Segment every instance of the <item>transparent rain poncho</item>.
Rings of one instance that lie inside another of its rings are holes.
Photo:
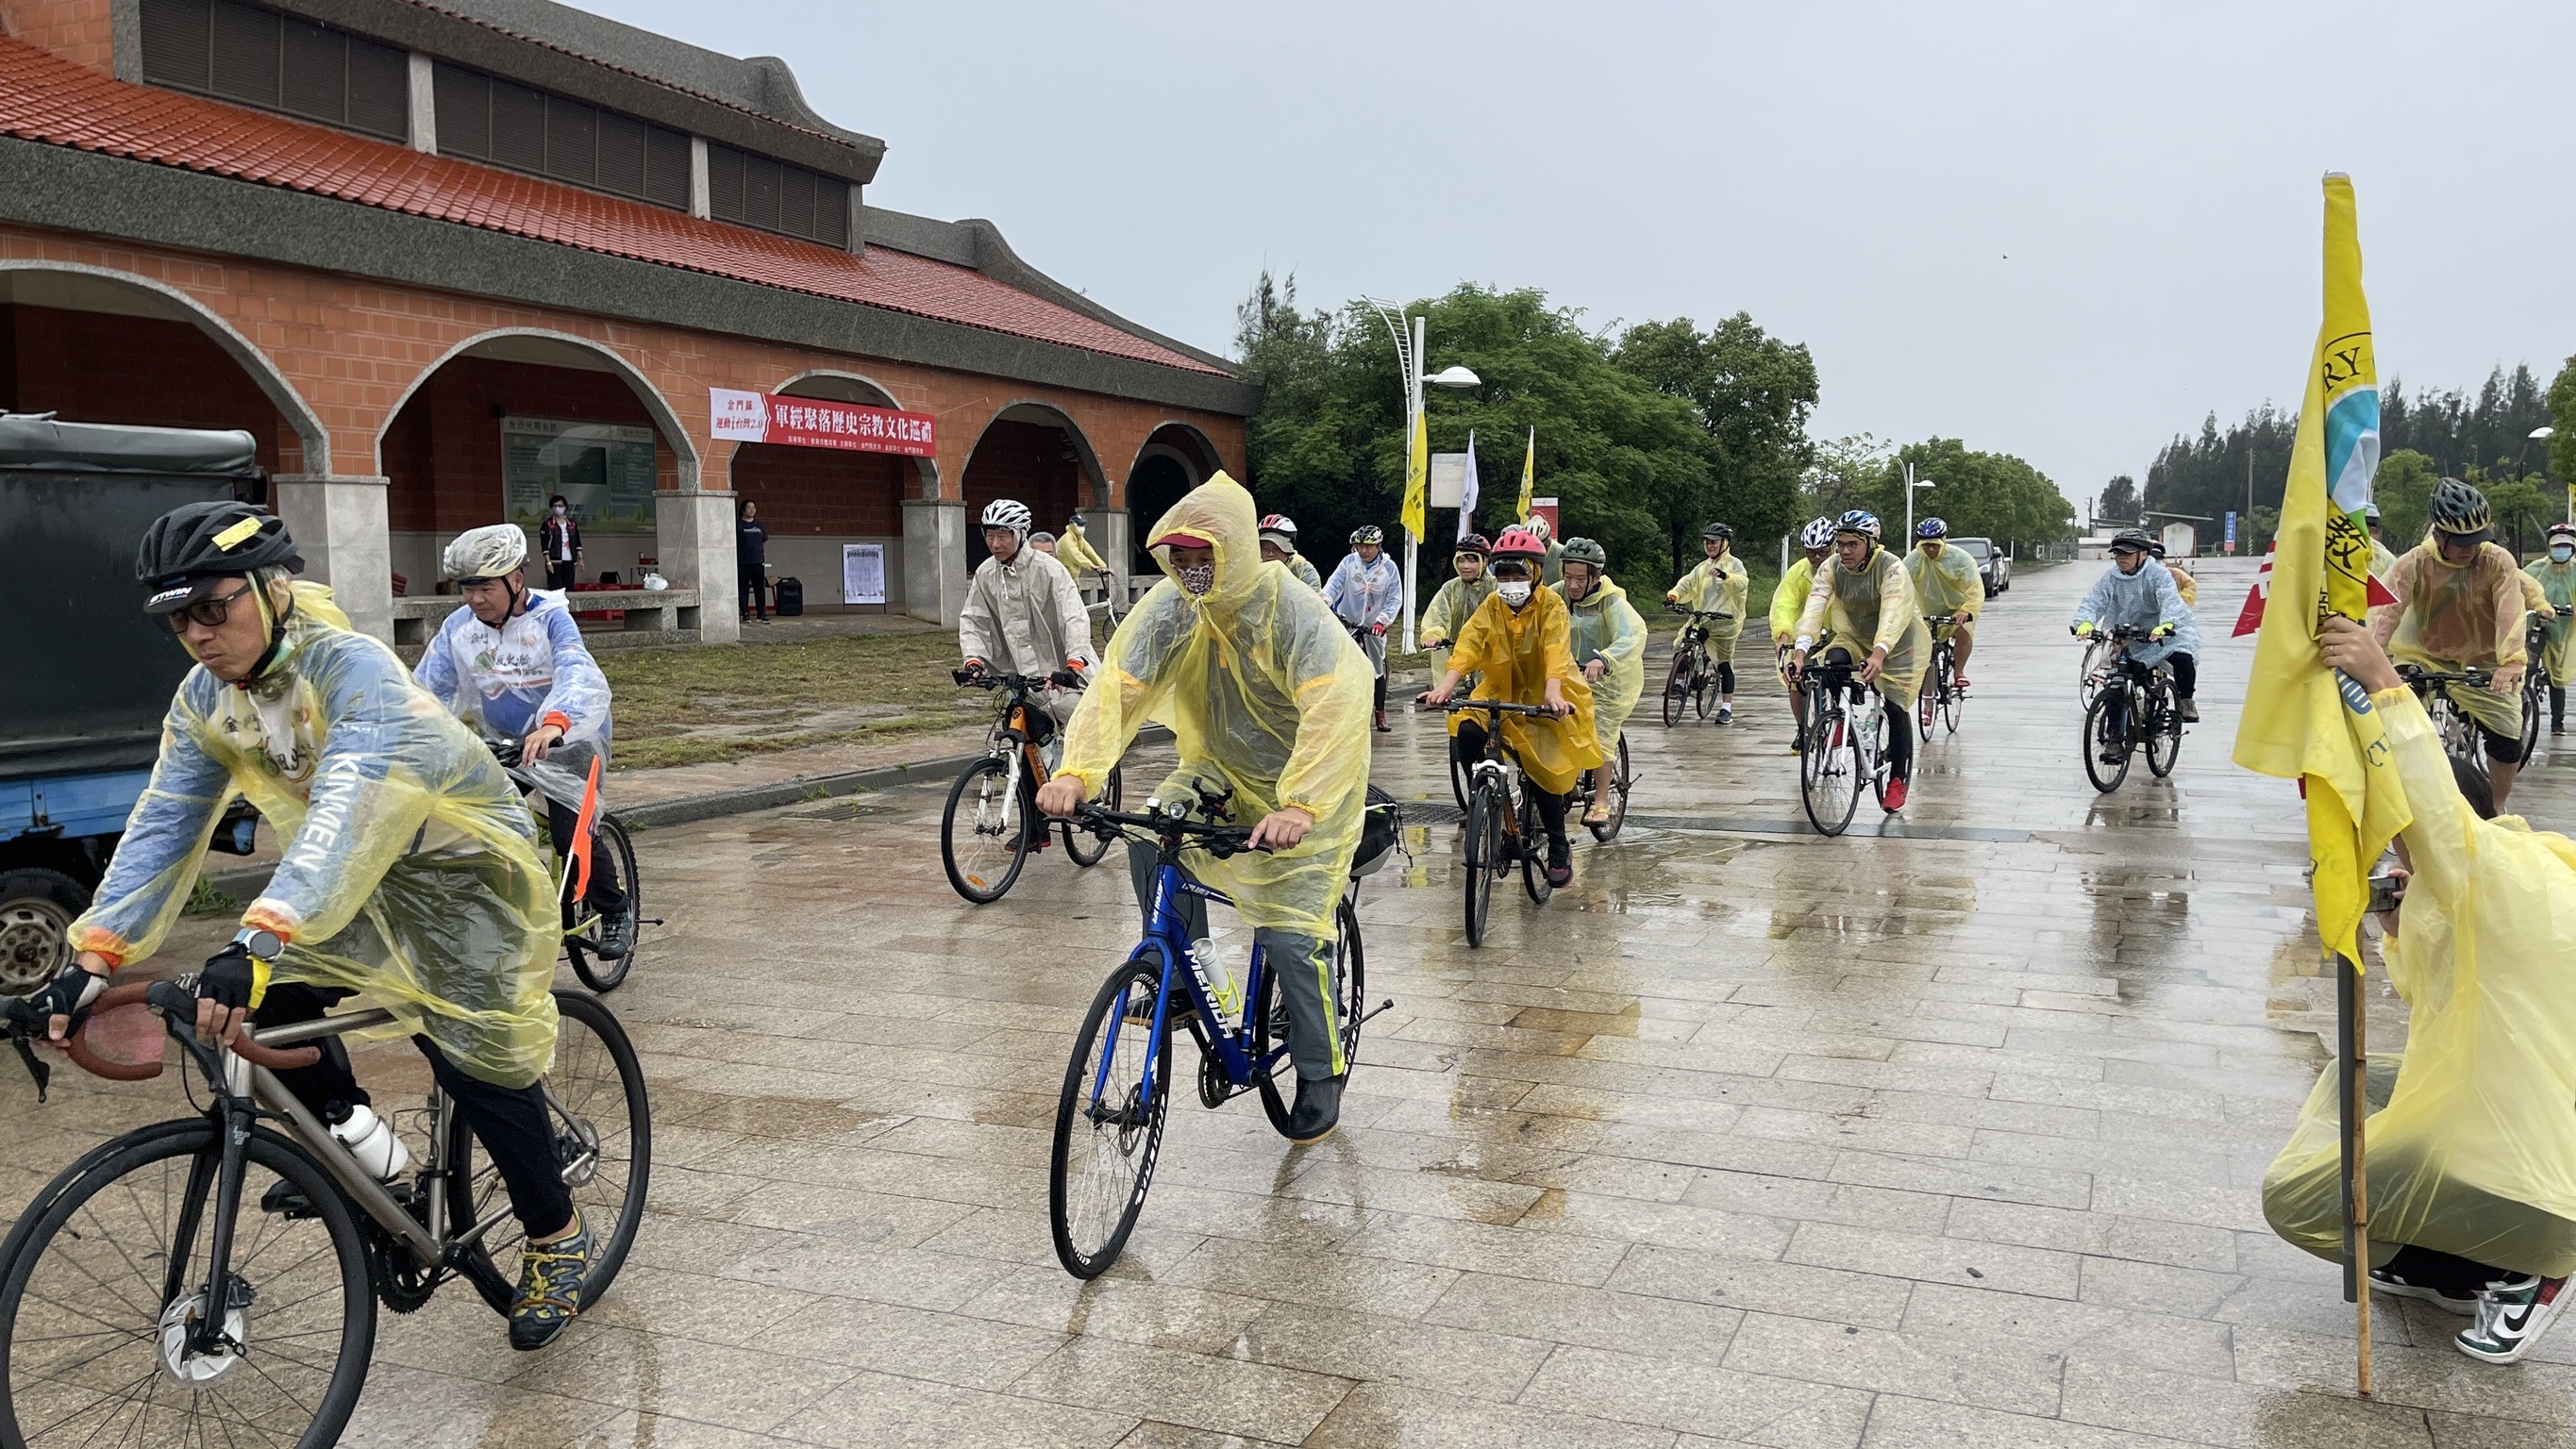
[[[1823,636],[1830,631],[1834,643],[1852,651],[1856,667],[1874,650],[1883,646],[1888,651],[1874,687],[1889,700],[1903,707],[1912,708],[1930,652],[1929,634],[1916,603],[1907,570],[1885,548],[1876,548],[1859,571],[1845,569],[1838,556],[1830,555],[1819,569],[1793,636],[1812,640],[1810,663],[1820,660],[1825,648]]]
[[[243,795],[276,829],[283,857],[270,883],[241,919],[288,940],[274,979],[353,989],[397,1018],[380,1036],[423,1034],[471,1076],[506,1087],[527,1086],[550,1066],[557,1026],[551,991],[560,933],[555,884],[541,862],[531,813],[476,735],[416,682],[388,646],[352,630],[324,586],[297,582],[279,655],[250,690],[223,684],[200,666],[186,675],[166,717],[160,756],[93,905],[70,930],[72,944],[122,965],[152,956],[184,906],[217,820],[233,795]]]
[[[1816,566],[1803,555],[1792,561],[1776,588],[1769,607],[1769,626],[1775,651],[1793,642],[1813,586]]]
[[[2370,610],[2372,628],[2395,662],[2416,664],[2439,672],[2457,672],[2470,667],[2492,670],[2524,662],[2525,578],[2509,552],[2492,542],[2482,543],[2470,564],[2455,566],[2442,559],[2431,537],[2396,560],[2383,581],[2399,602]],[[2485,729],[2500,736],[2519,737],[2521,727],[2519,698],[2515,692],[2447,685],[2446,694]]]
[[[1458,640],[1448,667],[1453,671],[1482,675],[1471,697],[1535,706],[1545,703],[1545,683],[1551,676],[1560,682],[1562,697],[1576,712],[1568,719],[1547,719],[1524,715],[1502,715],[1500,731],[1522,768],[1542,790],[1561,795],[1572,789],[1580,773],[1603,763],[1596,730],[1594,690],[1582,676],[1573,657],[1570,613],[1565,602],[1553,589],[1541,587],[1517,612],[1497,593],[1476,611]],[[1452,713],[1449,722],[1452,735],[1466,719],[1485,723],[1486,716]]]
[[[2560,563],[2545,557],[2526,566],[2523,574],[2539,586],[2543,597],[2557,615],[2549,624],[2546,636],[2544,664],[2551,684],[2563,686],[2571,680],[2571,671],[2576,669],[2576,561]]]
[[[2396,936],[2382,943],[2389,980],[2410,1010],[2403,1058],[2371,1057],[2365,1142],[2372,1258],[2384,1264],[2399,1245],[2417,1245],[2504,1269],[2556,1277],[2576,1269],[2576,1006],[2576,929],[2576,843],[2559,834],[2534,832],[2517,816],[2482,822],[2466,804],[2422,703],[2403,687],[2374,696],[2414,821],[2401,835],[2413,871]],[[2341,1258],[2340,1157],[2335,1070],[2329,1063],[2262,1184],[2265,1216],[2286,1241],[2328,1260]]]
[[[1919,546],[1906,554],[1904,562],[1920,613],[1927,615],[1976,615],[1983,603],[1983,586],[1974,559],[1958,546],[1945,544],[1938,559],[1929,558]]]
[[[1567,597],[1563,582],[1552,586],[1569,610],[1569,651],[1579,669],[1596,655],[1608,665],[1602,678],[1592,684],[1595,742],[1605,761],[1614,757],[1620,731],[1633,712],[1646,684],[1644,654],[1649,635],[1644,621],[1615,580],[1607,578],[1580,602]]]
[[[1206,596],[1192,597],[1173,576],[1168,547],[1153,550],[1167,577],[1147,593],[1111,639],[1101,671],[1067,725],[1061,774],[1079,779],[1093,797],[1141,727],[1150,721],[1172,729],[1182,769],[1220,778],[1233,789],[1233,819],[1248,826],[1275,809],[1298,807],[1317,821],[1297,847],[1272,853],[1245,852],[1220,861],[1193,852],[1186,863],[1195,876],[1232,897],[1242,922],[1328,941],[1363,823],[1374,670],[1319,594],[1259,559],[1253,497],[1222,472],[1185,496],[1155,526],[1149,539],[1179,531],[1207,538],[1215,548],[1215,581]]]
[[[1434,679],[1445,673],[1450,652],[1449,645],[1465,627],[1467,622],[1495,590],[1495,582],[1488,576],[1481,576],[1472,583],[1454,576],[1442,584],[1420,616],[1418,637],[1426,641],[1441,641],[1438,645],[1429,647],[1434,666]]]
[[[1730,549],[1715,560],[1704,559],[1677,580],[1670,594],[1679,608],[1720,612],[1733,617],[1708,621],[1707,644],[1712,660],[1732,663],[1735,647],[1741,636],[1748,604],[1750,577],[1745,566]]]
[[[612,732],[611,689],[585,642],[561,591],[531,590],[526,611],[512,616],[496,631],[461,604],[444,621],[414,670],[416,679],[482,738],[521,739],[551,720],[562,725],[564,738],[541,762],[521,767],[547,798],[576,811],[583,803],[592,764],[607,768]]]

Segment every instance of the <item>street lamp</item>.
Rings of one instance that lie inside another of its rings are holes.
[[[1399,365],[1400,383],[1404,391],[1408,456],[1414,429],[1426,427],[1424,411],[1424,388],[1426,384],[1459,389],[1481,386],[1481,379],[1467,367],[1454,365],[1426,378],[1422,371],[1426,344],[1426,319],[1420,315],[1407,318],[1387,304],[1372,298],[1366,300],[1389,330],[1395,344]],[[1405,597],[1402,648],[1408,655],[1416,649],[1416,607],[1419,541],[1407,530],[1403,566]]]
[[[1422,380],[1427,384],[1460,389],[1481,386],[1481,377],[1462,365],[1454,365]]]
[[[1903,466],[1905,482],[1906,522],[1904,534],[1900,542],[1899,553],[1913,546],[1914,518],[1914,494],[1919,489],[1927,489],[1935,486],[1934,480],[1927,477],[1917,479],[1912,462],[1905,462]]]

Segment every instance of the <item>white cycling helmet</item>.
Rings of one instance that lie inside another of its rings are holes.
[[[1008,499],[996,499],[985,508],[981,516],[981,527],[986,529],[1003,528],[1011,529],[1025,538],[1033,526],[1033,514],[1029,507],[1019,501]]]
[[[465,531],[445,547],[441,559],[441,576],[449,580],[466,581],[500,578],[524,567],[528,552],[525,530],[514,524],[497,524]]]
[[[1803,548],[1811,550],[1829,549],[1833,546],[1835,529],[1833,519],[1820,517],[1809,522],[1801,532],[1800,541]]]

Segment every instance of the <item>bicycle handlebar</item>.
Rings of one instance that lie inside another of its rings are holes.
[[[1554,718],[1560,717],[1554,709],[1544,705],[1525,705],[1503,700],[1472,699],[1453,699],[1440,706],[1446,713],[1476,711],[1494,714],[1518,714]],[[1416,704],[1428,703],[1427,694],[1416,698]]]
[[[172,1036],[194,1031],[197,998],[191,988],[179,980],[112,986],[87,1008],[81,1026],[68,1034],[63,1045],[67,1056],[84,1071],[107,1080],[131,1082],[156,1078],[164,1066],[158,1055],[149,1061],[121,1062],[99,1056],[86,1041],[86,1028],[99,1014],[141,1004],[160,1016]],[[41,1099],[51,1074],[30,1048],[30,1039],[43,1037],[47,1021],[23,997],[0,1001],[0,1020],[5,1020],[8,1036],[37,1083]],[[316,1065],[322,1057],[319,1046],[273,1048],[261,1044],[246,1029],[235,1036],[230,1049],[253,1064],[276,1072]]]
[[[1136,832],[1149,833],[1159,839],[1196,838],[1209,855],[1222,859],[1251,848],[1252,827],[1193,819],[1185,814],[1175,814],[1114,811],[1092,803],[1079,807],[1074,817],[1075,823],[1103,840]]]
[[[2494,672],[2472,668],[2455,672],[2431,670],[2415,664],[2398,664],[2395,669],[2403,683],[2411,688],[2425,688],[2447,684],[2461,684],[2484,688],[2491,683]]]
[[[992,689],[1007,689],[1017,692],[1035,692],[1050,685],[1066,688],[1080,688],[1085,682],[1082,676],[1069,669],[1060,669],[1045,677],[1029,676],[963,668],[952,671],[952,679],[961,687]]]

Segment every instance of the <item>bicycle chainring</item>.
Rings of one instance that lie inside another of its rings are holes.
[[[370,1221],[365,1224],[370,1275],[379,1302],[392,1314],[409,1314],[428,1304],[444,1275],[443,1271],[422,1267],[406,1246]]]
[[[1219,1107],[1238,1090],[1227,1077],[1216,1053],[1201,1051],[1198,1084],[1199,1097],[1204,1107],[1211,1109]]]

